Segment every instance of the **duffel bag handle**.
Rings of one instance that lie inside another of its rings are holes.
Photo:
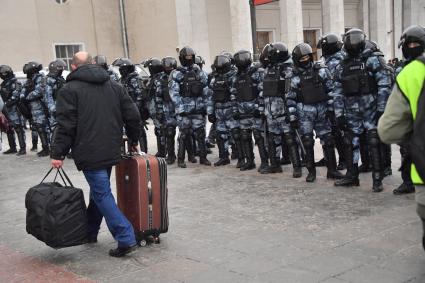
[[[68,176],[65,172],[63,168],[61,166],[59,169],[58,167],[54,180],[55,182],[57,178],[58,173],[61,178],[65,186],[67,185],[67,181],[71,187],[74,187]],[[54,168],[55,167],[51,167],[50,169],[44,177],[40,183],[43,183],[46,178],[47,178]],[[66,181],[64,180],[66,179]],[[65,179],[64,178],[65,176]]]

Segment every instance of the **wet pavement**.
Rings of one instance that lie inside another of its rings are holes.
[[[306,170],[301,179],[292,179],[291,166],[285,166],[282,174],[261,175],[255,171],[241,172],[235,168],[235,161],[230,165],[218,168],[188,163],[188,169],[179,168],[175,165],[169,166],[168,173],[170,229],[168,233],[161,236],[161,243],[140,248],[130,256],[120,259],[108,257],[107,252],[116,245],[103,222],[98,243],[57,250],[52,249],[25,232],[25,194],[28,188],[39,183],[49,168],[49,158],[38,158],[33,151],[22,157],[0,155],[0,253],[0,282],[219,282],[425,282],[425,254],[421,247],[422,227],[415,210],[414,195],[394,196],[391,191],[401,183],[398,169],[400,162],[398,147],[393,146],[393,175],[384,180],[385,190],[381,193],[371,193],[371,174],[361,174],[361,186],[353,188],[338,188],[333,186],[333,182],[326,180],[326,168],[318,168],[318,177],[315,183],[305,183]],[[65,168],[75,186],[85,190],[87,202],[88,186],[81,172],[76,170],[72,160],[66,160]],[[149,133],[150,153],[157,152],[152,128]],[[218,159],[217,148],[209,157],[212,162]],[[320,146],[316,141],[316,155],[319,160],[321,153]],[[113,176],[111,182],[115,194],[115,180]],[[3,148],[7,148],[4,134]]]

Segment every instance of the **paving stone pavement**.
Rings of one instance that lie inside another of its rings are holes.
[[[331,181],[326,180],[326,168],[318,168],[318,180],[312,184],[305,183],[304,179],[291,179],[291,168],[285,165],[283,174],[261,175],[255,171],[241,172],[235,168],[235,161],[229,166],[217,168],[188,163],[188,169],[181,169],[174,165],[168,167],[170,228],[168,233],[161,236],[161,244],[140,248],[130,256],[122,259],[110,258],[106,252],[116,245],[103,222],[98,244],[86,245],[58,250],[51,249],[25,232],[25,194],[28,188],[38,183],[49,168],[49,158],[39,158],[32,152],[22,157],[0,155],[0,250],[4,258],[4,251],[11,251],[15,256],[13,261],[2,260],[0,282],[26,282],[18,268],[11,269],[12,263],[41,262],[33,268],[48,268],[29,281],[36,282],[56,282],[44,276],[47,271],[56,270],[61,282],[70,282],[74,280],[106,282],[333,282],[425,282],[425,255],[420,244],[422,228],[415,211],[414,196],[393,196],[392,191],[401,181],[398,170],[400,163],[398,147],[393,146],[393,175],[384,180],[385,190],[381,193],[371,193],[371,174],[362,174],[360,188],[336,188]],[[85,189],[87,201],[88,186],[81,172],[77,171],[71,160],[66,160],[65,167],[75,186]],[[149,133],[150,153],[156,151],[152,128]],[[217,148],[209,157],[212,162],[218,159]],[[321,153],[318,142],[316,144],[317,159]],[[115,194],[115,180],[112,176],[113,190]],[[3,148],[7,146],[3,138]]]

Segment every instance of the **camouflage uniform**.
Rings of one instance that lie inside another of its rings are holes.
[[[65,83],[65,79],[61,76],[47,75],[46,80],[46,90],[44,98],[45,104],[47,105],[49,114],[49,119],[50,127],[53,128],[56,124],[55,118],[56,114],[56,102],[57,94],[59,90]]]
[[[381,156],[379,148],[379,138],[377,132],[377,122],[380,115],[384,112],[386,103],[391,91],[391,84],[392,80],[391,75],[382,56],[378,56],[367,49],[355,57],[351,57],[348,53],[337,68],[335,73],[334,104],[335,112],[337,120],[341,121],[340,126],[345,130],[344,141],[346,152],[346,157],[348,170],[346,174],[355,178],[358,185],[358,169],[357,165],[359,160],[359,136],[366,130],[368,143],[370,150],[372,159],[374,188],[380,184],[382,185],[382,171]],[[336,182],[336,185],[343,185],[344,179],[340,182]]]
[[[22,84],[14,77],[3,81],[0,86],[1,96],[4,102],[4,107],[3,112],[7,118],[11,126],[7,134],[9,145],[12,150],[16,151],[16,145],[14,131],[15,131],[18,137],[19,146],[21,150],[25,151],[26,146],[25,141],[25,135],[23,127],[24,125],[24,120],[22,116],[17,108],[17,106],[22,88]]]
[[[206,160],[205,130],[206,120],[205,116],[207,111],[206,106],[208,98],[207,81],[208,79],[206,73],[201,70],[196,64],[189,67],[182,66],[173,71],[170,75],[169,86],[169,94],[175,106],[176,115],[179,132],[178,142],[179,140],[178,157],[179,163],[183,164],[187,147],[192,143],[192,133],[194,133],[199,147],[201,163]]]
[[[210,81],[209,88],[207,108],[207,114],[215,117],[215,126],[217,133],[216,137],[219,148],[219,159],[228,159],[228,147],[231,142],[231,136],[234,135],[237,141],[240,142],[236,133],[239,129],[239,122],[233,118],[234,103],[231,99],[230,90],[233,79],[236,73],[234,69],[231,69],[228,73],[222,74],[215,73]]]
[[[258,68],[252,65],[245,70],[239,70],[237,74],[233,77],[231,92],[232,96],[231,97],[235,104],[234,103],[233,111],[234,117],[238,119],[241,131],[241,138],[242,150],[237,150],[243,152],[243,156],[246,160],[246,164],[241,167],[241,170],[247,170],[255,167],[252,139],[252,134],[259,150],[261,162],[260,170],[268,168],[268,157],[265,145],[264,126],[265,128],[264,117],[264,100],[259,94],[259,85],[262,80],[262,74]]]
[[[140,112],[147,112],[144,107],[144,103],[142,87],[139,76],[138,76],[137,72],[133,72],[124,77],[122,77],[121,80],[122,85],[125,87],[129,95],[137,106]],[[145,128],[145,124],[143,121],[141,124],[141,134],[139,142],[141,151],[147,153],[148,147],[147,142],[147,138]],[[141,118],[146,117],[146,113],[141,113]]]

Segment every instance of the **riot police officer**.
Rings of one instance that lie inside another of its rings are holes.
[[[56,101],[58,92],[62,87],[65,83],[65,79],[61,76],[63,71],[66,67],[66,63],[60,59],[56,59],[58,60],[52,61],[49,65],[49,72],[46,77],[46,90],[44,99],[49,111],[49,124],[52,129],[56,124],[55,118],[56,114]]]
[[[182,168],[187,167],[184,161],[185,155],[185,151],[188,145],[187,137],[191,138],[192,132],[194,133],[199,147],[200,163],[209,166],[211,165],[206,156],[207,154],[205,142],[206,107],[207,99],[207,76],[195,63],[195,58],[196,54],[192,48],[186,46],[181,49],[179,53],[179,60],[182,65],[172,72],[169,84],[169,91],[176,108],[177,121],[179,129],[179,136],[178,140],[179,144],[178,151],[178,166]]]
[[[233,113],[235,119],[239,120],[241,132],[241,148],[238,149],[239,158],[245,159],[245,163],[240,167],[240,171],[251,170],[255,168],[254,156],[252,138],[253,134],[256,146],[257,145],[261,160],[261,164],[258,171],[265,174],[270,172],[268,161],[268,156],[265,145],[264,126],[264,100],[259,94],[259,90],[258,86],[261,81],[261,75],[258,68],[252,64],[251,52],[245,50],[241,50],[234,54],[235,64],[238,70],[237,74],[233,78],[231,93],[232,93],[232,99],[235,103]]]
[[[328,117],[334,114],[332,95],[333,85],[331,74],[325,65],[321,62],[314,62],[312,49],[310,45],[306,43],[301,43],[294,48],[292,54],[294,65],[293,75],[291,81],[290,89],[287,95],[286,104],[288,109],[289,119],[292,127],[296,129],[299,128],[306,155],[306,166],[309,172],[306,181],[311,182],[315,181],[316,177],[316,171],[314,159],[314,141],[313,130],[320,139],[325,151],[327,166],[327,179],[334,179],[342,176],[336,169],[335,142],[333,137],[330,123]]]
[[[138,74],[135,70],[135,67],[131,60],[127,58],[122,58],[115,62],[116,66],[119,66],[119,71],[121,75],[121,83],[126,89],[129,95],[137,106],[141,115],[142,120],[146,121],[149,117],[149,113],[147,109],[147,102],[146,98],[142,95],[142,87],[140,79]],[[141,134],[139,142],[140,144],[140,148],[142,152],[147,152],[148,148],[146,132],[144,122],[141,122]]]
[[[333,79],[335,75],[335,71],[337,66],[344,57],[344,53],[342,50],[342,46],[343,44],[338,35],[334,33],[330,33],[321,37],[317,45],[317,48],[321,49],[325,65],[328,67]],[[337,169],[342,170],[346,168],[345,164],[344,155],[344,148],[342,131],[337,127],[335,115],[329,118],[332,126],[332,133],[335,139],[335,143],[339,158]],[[319,165],[325,166],[326,162],[323,157],[323,165],[321,164]],[[320,164],[316,163],[316,166]],[[325,150],[322,151],[325,152]]]
[[[168,88],[164,88],[162,77],[163,67],[161,60],[157,58],[150,58],[145,64],[146,67],[148,67],[150,74],[150,80],[148,86],[149,108],[150,117],[152,118],[155,127],[154,131],[157,141],[157,147],[158,151],[156,154],[157,157],[166,157],[166,141],[164,125],[164,120],[165,118],[163,106],[163,100],[162,98],[164,90],[168,92]],[[166,83],[168,84],[168,80]]]
[[[19,101],[19,97],[22,89],[22,85],[16,78],[11,67],[7,65],[0,65],[0,77],[3,81],[0,86],[0,90],[1,96],[5,105],[4,106],[3,112],[10,123],[12,125],[7,133],[7,136],[10,149],[4,152],[4,154],[9,154],[16,153],[18,155],[22,155],[26,154],[25,132],[23,128],[24,124],[23,118],[19,111],[17,107]],[[20,149],[18,153],[17,151],[14,132],[16,132]]]
[[[175,146],[175,142],[176,128],[177,124],[174,104],[170,96],[168,85],[169,80],[171,75],[171,72],[177,68],[177,62],[175,58],[169,56],[162,59],[162,64],[164,71],[161,75],[160,79],[161,85],[161,97],[163,110],[164,120],[164,125],[166,141],[166,146],[167,156],[166,160],[167,164],[172,164],[176,161]]]
[[[259,86],[262,91],[261,95],[264,97],[265,113],[267,121],[268,146],[270,162],[270,173],[283,172],[277,156],[276,150],[277,146],[281,145],[283,153],[283,158],[289,158],[293,166],[293,178],[299,178],[302,174],[300,158],[295,138],[295,134],[287,121],[288,116],[285,110],[285,98],[290,86],[290,79],[292,75],[292,60],[288,52],[287,46],[283,43],[277,42],[267,46],[261,56],[263,61],[267,60],[267,66],[264,71],[264,76],[262,81]]]
[[[365,49],[365,42],[366,36],[362,30],[358,29],[351,29],[345,33],[343,40],[346,54],[336,70],[335,78],[334,99],[335,112],[338,125],[344,132],[344,142],[346,150],[347,172],[344,178],[335,182],[335,186],[359,186],[358,174],[359,148],[359,135],[366,130],[369,149],[371,157],[373,170],[372,174],[373,182],[372,191],[379,192],[383,190],[382,181],[382,164],[379,137],[377,133],[377,121],[384,111],[387,100],[391,91],[391,75],[387,69],[386,64],[382,57],[377,56]]]
[[[215,73],[209,85],[209,97],[207,111],[209,123],[210,122],[216,125],[217,137],[217,143],[219,151],[219,160],[213,164],[216,166],[221,166],[230,164],[228,145],[231,139],[230,137],[233,133],[234,142],[240,143],[240,136],[234,132],[239,131],[239,124],[233,117],[233,103],[231,100],[231,95],[230,91],[233,78],[235,73],[231,66],[231,62],[228,56],[222,55],[215,56],[214,65]]]
[[[42,145],[42,150],[36,154],[40,157],[48,156],[50,151],[49,149],[48,128],[49,123],[48,118],[48,108],[44,100],[46,93],[46,88],[47,84],[46,79],[40,72],[42,69],[42,64],[32,61],[24,65],[23,71],[27,76],[27,80],[21,92],[20,98],[28,104],[31,110],[32,122],[32,126],[37,132],[40,138]]]
[[[96,64],[102,67],[107,71],[110,76],[111,80],[118,82],[120,82],[119,76],[116,73],[109,69],[109,67],[107,63],[107,57],[103,55],[98,55],[94,57],[95,64]]]

